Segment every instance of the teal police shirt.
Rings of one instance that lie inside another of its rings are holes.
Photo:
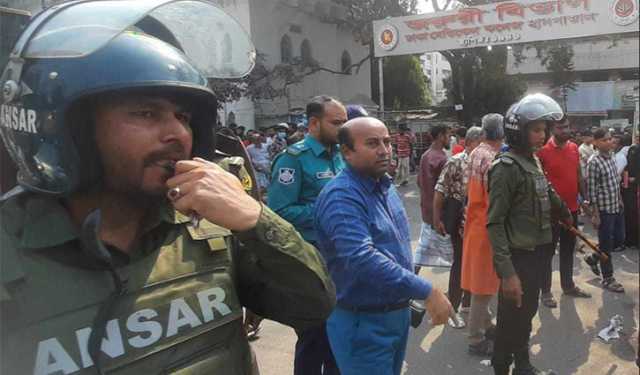
[[[268,194],[268,206],[283,218],[292,224],[302,235],[306,241],[316,243],[316,233],[313,225],[314,215],[314,207],[316,199],[323,187],[345,167],[344,161],[336,146],[330,154],[321,143],[308,134],[304,139],[290,146],[276,157],[272,165],[272,179]]]

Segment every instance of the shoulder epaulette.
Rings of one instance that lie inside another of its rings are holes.
[[[500,163],[501,162],[510,165],[514,163],[514,159],[508,155],[506,154],[502,154],[498,156],[495,161],[496,162]]]
[[[291,145],[286,149],[288,154],[295,156],[299,155],[303,152],[309,149],[309,146],[303,140]]]

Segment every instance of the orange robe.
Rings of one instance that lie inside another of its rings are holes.
[[[463,250],[461,284],[462,289],[478,295],[495,295],[499,287],[499,281],[493,265],[493,255],[487,229],[487,211],[489,203],[488,193],[486,187],[488,169],[493,161],[496,153],[489,145],[483,143],[470,154],[468,168],[469,177],[468,182],[468,201],[466,211],[466,218],[463,237]]]

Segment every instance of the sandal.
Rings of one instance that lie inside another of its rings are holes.
[[[564,295],[570,296],[578,298],[591,298],[591,294],[588,293],[576,286],[573,288],[563,292]]]
[[[542,295],[542,304],[549,308],[555,308],[558,306],[557,302],[554,297],[551,293],[546,293]]]
[[[620,283],[616,281],[614,277],[605,278],[602,282],[604,288],[610,291],[617,293],[624,293],[624,288]]]
[[[454,313],[448,320],[448,325],[455,329],[461,329],[466,327],[466,323],[462,317],[459,313]]]

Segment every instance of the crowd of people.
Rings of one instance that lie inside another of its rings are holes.
[[[0,134],[18,170],[18,185],[0,199],[0,267],[0,372],[4,374],[144,373],[258,374],[258,364],[249,344],[243,316],[260,316],[291,326],[297,334],[294,374],[400,374],[411,326],[419,327],[425,309],[432,325],[465,326],[460,310],[469,307],[469,353],[490,357],[496,375],[522,375],[545,374],[530,363],[528,343],[541,289],[545,306],[553,307],[550,266],[556,242],[560,240],[562,292],[573,297],[590,298],[572,279],[573,239],[566,231],[575,225],[577,209],[584,209],[597,229],[603,255],[595,266],[607,291],[624,292],[614,275],[611,252],[621,247],[625,238],[623,213],[637,208],[639,140],[618,158],[608,129],[593,131],[593,150],[569,142],[567,118],[554,100],[538,93],[521,99],[504,115],[486,114],[481,126],[459,131],[455,156],[449,158],[450,128],[440,125],[431,127],[431,146],[421,157],[418,174],[425,245],[433,239],[430,234],[449,235],[453,256],[448,295],[436,287],[415,269],[408,217],[398,190],[408,184],[412,136],[406,126],[393,138],[386,124],[357,106],[346,106],[331,96],[313,97],[306,106],[307,125],[279,124],[263,132],[234,127],[215,129],[217,98],[207,79],[237,78],[250,72],[255,49],[240,25],[211,3],[169,4],[185,16],[214,14],[219,29],[234,40],[234,63],[214,66],[206,77],[196,67],[212,66],[186,54],[173,32],[185,31],[162,18],[145,17],[118,33],[108,15],[131,13],[130,3],[117,2],[105,8],[100,1],[67,2],[36,17],[37,26],[26,28],[5,76]],[[21,48],[40,38],[66,39],[68,30],[66,15],[74,10],[106,16],[74,20],[73,27],[86,53],[76,54],[44,42],[40,54],[23,53]],[[395,139],[398,170],[396,181],[389,175],[394,155],[391,139]],[[498,295],[497,321],[494,325],[488,304]],[[232,143],[224,153],[219,137],[228,136]],[[101,37],[106,27],[113,32],[107,40]],[[113,66],[117,74],[105,74],[105,68]],[[253,194],[256,183],[265,195]],[[580,155],[590,153],[587,161],[581,164]],[[251,165],[239,156],[249,154]]]
[[[257,180],[256,182],[262,195],[266,195],[270,184],[271,166],[276,156],[286,149],[286,147],[303,139],[307,133],[307,126],[303,123],[282,123],[257,130],[252,129],[246,130],[245,126],[239,126],[235,123],[231,123],[226,127],[219,126],[218,131],[224,134],[239,138],[246,149]]]
[[[558,307],[552,292],[552,259],[558,248],[562,294],[577,298],[591,298],[590,293],[574,283],[572,272],[577,239],[570,229],[579,226],[579,212],[588,216],[598,233],[601,250],[609,256],[600,260],[603,287],[613,292],[624,292],[623,286],[614,279],[611,252],[621,250],[624,238],[622,212],[627,213],[627,227],[637,225],[637,197],[623,208],[622,196],[629,190],[637,192],[638,145],[623,150],[610,141],[609,129],[595,129],[592,140],[586,131],[576,144],[569,120],[554,100],[543,95],[533,95],[505,115],[494,113],[483,116],[480,126],[452,129],[444,125],[430,126],[430,146],[420,157],[416,180],[420,189],[422,221],[421,236],[414,263],[408,262],[406,215],[395,190],[409,184],[411,156],[416,138],[404,122],[393,135],[359,107],[347,106],[328,96],[314,97],[307,107],[309,130],[305,138],[282,151],[274,160],[267,203],[275,212],[293,224],[305,239],[321,251],[337,289],[337,307],[326,323],[308,331],[297,331],[295,374],[334,373],[361,373],[385,357],[388,373],[398,373],[409,318],[391,312],[402,309],[410,299],[424,299],[423,279],[414,277],[425,263],[421,257],[434,234],[447,237],[453,250],[447,297],[451,310],[446,321],[454,328],[468,327],[468,353],[493,358],[496,373],[506,374],[512,361],[516,363],[515,374],[539,374],[529,361],[528,340],[539,301],[548,308]],[[342,129],[365,129],[365,147],[369,147],[369,161],[357,154],[352,133]],[[389,342],[353,329],[356,321],[374,330],[387,329]],[[525,121],[529,108],[538,105],[550,111]],[[529,139],[508,127],[536,131]],[[489,305],[498,297],[497,324]],[[619,153],[625,152],[625,164],[616,170]],[[356,349],[345,337],[361,336]],[[637,239],[626,237],[628,247],[637,246]],[[344,355],[362,349],[363,356]],[[368,322],[370,313],[378,313],[374,321]],[[512,212],[511,207],[521,207],[519,212]],[[413,275],[406,272],[413,263]],[[378,355],[376,362],[370,353]]]
[[[456,131],[457,140],[448,143],[449,129],[436,125],[431,128],[432,146],[422,155],[417,180],[420,188],[423,224],[419,246],[416,252],[416,273],[419,269],[434,233],[450,238],[453,249],[448,294],[456,313],[448,321],[453,328],[463,328],[468,325],[469,354],[492,357],[496,373],[507,373],[505,369],[515,358],[516,368],[531,368],[528,359],[528,338],[531,328],[531,320],[538,308],[538,299],[548,308],[558,307],[552,292],[552,260],[557,248],[559,254],[560,284],[564,295],[579,298],[591,298],[591,294],[574,283],[573,272],[576,237],[572,230],[583,227],[579,217],[589,218],[598,236],[599,249],[606,255],[590,265],[600,275],[603,288],[614,293],[624,293],[624,287],[615,279],[611,253],[629,248],[638,248],[638,176],[640,165],[638,139],[632,147],[630,134],[599,128],[578,133],[572,131],[569,119],[552,99],[540,95],[529,98],[532,103],[521,102],[512,107],[506,118],[499,114],[488,114],[482,118],[482,127]],[[530,126],[539,126],[536,143],[527,147],[524,140],[509,139],[509,129],[514,121],[522,121],[528,106],[533,107],[537,104],[555,114],[538,125],[535,117],[530,120]],[[489,306],[492,298],[499,296],[497,326],[493,323]],[[518,175],[519,171],[535,177],[528,196],[518,190],[526,191],[526,178]],[[454,143],[460,153],[449,158],[442,150]],[[469,314],[466,322],[458,311],[459,303]],[[505,301],[510,294],[517,300],[517,309]],[[510,216],[525,215],[511,223],[504,222]],[[541,203],[530,205],[531,197],[540,199]],[[542,211],[546,212],[542,220],[535,215]]]

